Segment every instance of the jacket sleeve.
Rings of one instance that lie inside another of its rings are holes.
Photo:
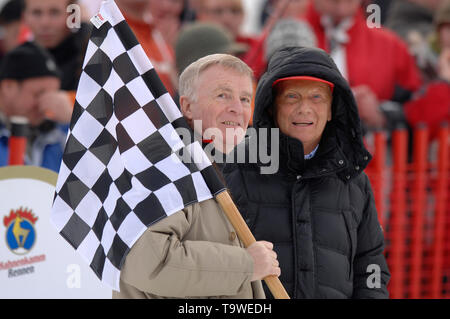
[[[390,276],[386,260],[383,254],[384,248],[384,237],[382,228],[378,221],[378,217],[372,190],[368,178],[365,174],[365,185],[364,189],[366,198],[362,218],[357,231],[357,247],[354,262],[354,285],[353,298],[366,298],[381,299],[389,297],[387,286]]]
[[[428,85],[410,101],[405,106],[405,112],[408,122],[412,127],[416,127],[420,123],[426,123],[430,131],[430,138],[437,138],[441,122],[450,120],[450,82],[436,80]]]
[[[191,223],[199,216],[200,205],[194,204],[162,220],[156,224],[148,228],[132,248],[127,256],[124,266],[121,272],[121,280],[126,283],[144,292],[160,296],[177,298],[215,296],[233,296],[241,292],[250,282],[253,272],[253,260],[244,248],[208,241],[192,241],[183,239],[189,231]]]

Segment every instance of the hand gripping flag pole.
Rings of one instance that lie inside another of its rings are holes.
[[[217,194],[216,198],[231,223],[235,229],[238,236],[246,248],[252,244],[256,241],[253,235],[245,222],[242,217],[236,206],[227,191]],[[290,298],[277,276],[266,276],[264,280],[271,292],[275,299],[290,299]]]
[[[87,48],[68,136],[59,173],[51,216],[51,221],[59,232],[81,255],[101,281],[119,291],[120,271],[131,248],[149,226],[191,204],[209,199],[214,196],[229,217],[231,223],[246,246],[251,245],[255,240],[236,208],[208,158],[192,134],[190,139],[182,139],[178,129],[191,130],[162,83],[147,56],[113,0],[103,1],[99,14],[91,20],[94,26]],[[289,298],[276,276],[265,279],[275,298]]]

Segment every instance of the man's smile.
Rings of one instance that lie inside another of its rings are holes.
[[[292,122],[293,125],[297,127],[308,127],[314,124],[313,122],[305,121],[300,121],[296,122]]]
[[[235,127],[238,126],[240,127],[241,126],[240,123],[232,121],[224,121],[220,123],[224,124],[223,125]]]

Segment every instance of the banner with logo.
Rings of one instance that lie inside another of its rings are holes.
[[[0,168],[0,298],[111,298],[112,293],[111,289],[103,285],[82,259],[80,255],[60,236],[50,221],[50,213],[53,201],[57,176],[54,172],[43,168],[28,166],[12,166]]]

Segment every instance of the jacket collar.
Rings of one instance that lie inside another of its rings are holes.
[[[313,178],[338,173],[346,169],[349,165],[349,161],[341,149],[336,142],[336,138],[331,134],[322,139],[314,157],[308,160],[305,159],[303,148],[303,144],[298,140],[285,135],[280,132],[280,168],[285,174],[295,176],[302,175],[302,178]]]

